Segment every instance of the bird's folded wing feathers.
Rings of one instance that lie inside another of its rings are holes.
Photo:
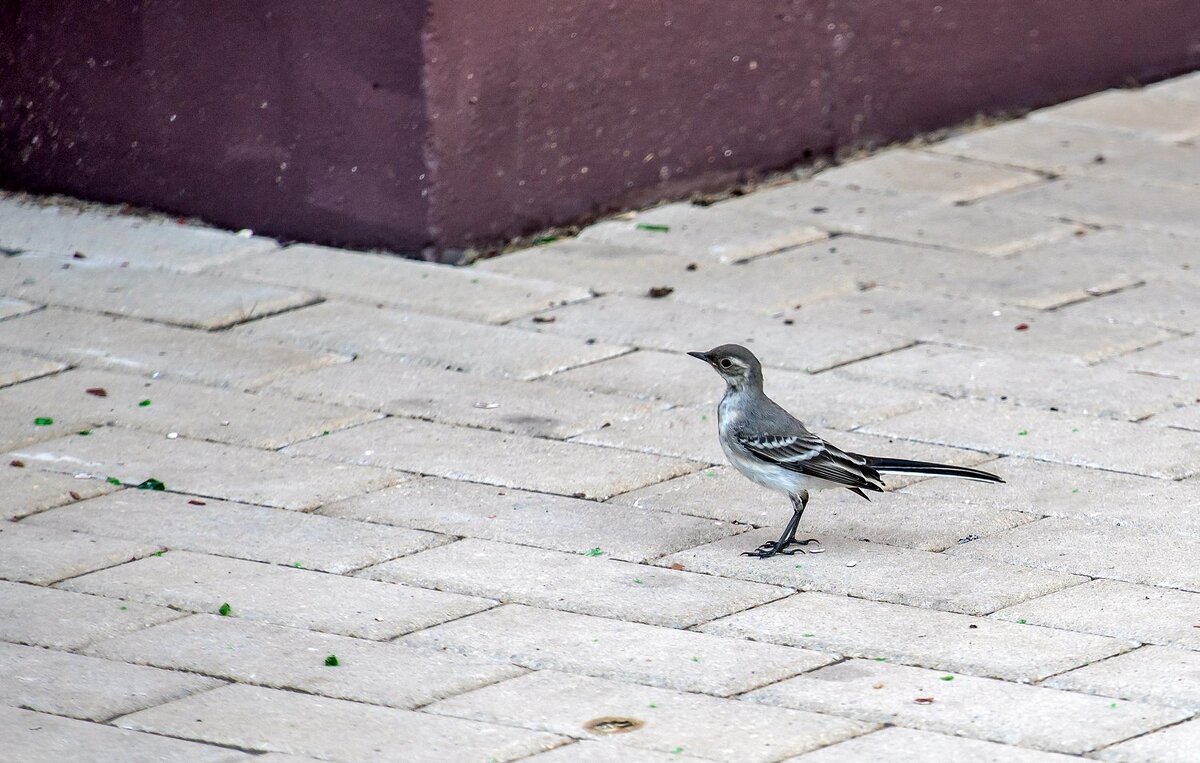
[[[739,444],[757,458],[795,472],[809,475],[851,487],[857,487],[877,490],[882,484],[878,473],[862,457],[845,452],[827,443],[816,435],[809,432],[785,435],[752,434],[741,432],[734,435]]]

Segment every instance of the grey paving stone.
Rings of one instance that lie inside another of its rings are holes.
[[[1200,201],[1195,200],[1195,194],[1181,193],[1177,188],[1141,186],[1136,193],[1130,193],[1129,182],[1115,179],[1087,178],[1068,178],[1028,190],[1018,190],[994,203],[1007,209],[1033,217],[1067,219],[1081,223],[1163,232],[1172,232],[1193,236],[1200,235]]]
[[[998,611],[994,616],[1001,619],[1098,634],[1160,645],[1200,650],[1200,630],[1195,627],[1197,623],[1196,613],[1200,610],[1200,595],[1189,592],[1145,586],[1110,580],[1096,580]]]
[[[1005,622],[989,619],[815,592],[805,592],[702,625],[701,632],[808,648],[845,655],[1023,682],[1030,682],[1132,649],[1134,643],[1097,636]]]
[[[119,493],[38,514],[19,526],[41,527],[140,541],[170,548],[294,566],[339,574],[425,549],[449,540],[442,535],[211,499],[198,501],[179,494],[141,490],[126,490]]]
[[[966,161],[916,150],[902,148],[882,152],[819,173],[816,178],[822,182],[840,186],[850,186],[876,191],[928,196],[943,202],[966,201],[1039,181],[1041,177],[1032,173],[999,166]]]
[[[1145,90],[1156,95],[1192,101],[1200,100],[1200,75],[1193,73],[1169,79],[1149,86]]]
[[[31,353],[61,361],[122,370],[148,376],[156,374],[169,378],[247,389],[263,385],[278,377],[346,360],[343,356],[238,339],[228,334],[207,333],[125,319],[93,315],[55,308],[49,308],[18,319],[0,322],[0,346]]]
[[[1149,419],[1149,423],[1161,426],[1166,426],[1194,431],[1200,431],[1200,406],[1195,405],[1172,409],[1156,415]]]
[[[602,498],[689,472],[697,466],[687,461],[612,449],[445,425],[409,419],[390,418],[288,447],[284,453],[322,457],[359,464],[371,464],[444,477],[581,497]],[[437,449],[428,447],[436,441]]]
[[[1176,536],[1124,527],[1104,526],[1077,520],[1050,517],[949,549],[950,554],[979,559],[986,558],[1020,565],[1109,579],[1195,591],[1200,591],[1200,538]]]
[[[646,249],[722,262],[737,262],[823,238],[826,234],[815,227],[800,221],[790,222],[745,210],[732,210],[721,205],[702,207],[687,203],[676,203],[655,208],[638,214],[632,220],[610,220],[590,226],[579,234],[580,239],[627,247]]]
[[[602,542],[608,555],[619,559],[641,562],[737,532],[736,528],[724,522],[679,515],[664,515],[624,506],[437,478],[421,478],[379,491],[323,506],[318,512],[325,515],[382,524],[578,553],[584,553]]]
[[[647,414],[664,406],[615,395],[585,391],[542,383],[493,378],[419,366],[383,356],[373,356],[276,381],[270,390],[315,401],[364,407],[395,415],[429,419],[444,423],[562,439],[610,423]]]
[[[101,760],[119,760],[126,763],[248,763],[259,759],[235,750],[184,741],[151,734],[137,733],[109,726],[20,709],[0,707],[0,729],[4,730],[5,744],[0,757],[6,763],[90,763]]]
[[[466,538],[459,542],[363,570],[357,575],[475,596],[487,596],[521,604],[679,628],[685,627],[782,597],[791,591],[779,587],[633,564],[606,558],[602,539],[597,540],[598,555],[578,555]]]
[[[1161,535],[1200,537],[1200,483],[1190,480],[1179,482],[1016,458],[1006,458],[988,463],[986,467],[1005,479],[1007,483],[994,490],[981,490],[978,484],[955,480],[926,480],[903,491],[935,505],[944,504],[966,510],[996,511],[1009,510],[1088,521],[1099,525],[1135,528]]]
[[[223,604],[230,604],[230,615],[256,621],[371,639],[382,640],[488,608],[492,603],[482,599],[291,568],[211,556],[184,551],[170,551],[164,554],[77,578],[59,584],[64,589],[200,612],[217,613]]]
[[[608,741],[579,741],[573,744],[565,745],[527,759],[533,763],[558,763],[564,761],[568,763],[660,763],[697,762],[703,759],[672,752],[661,752],[635,749],[621,744]]]
[[[66,364],[57,361],[34,357],[0,349],[0,388],[55,373],[67,368]]]
[[[151,625],[182,617],[181,613],[162,607],[122,601],[23,584],[0,581],[0,640],[59,649],[77,649],[93,641],[137,630]]]
[[[516,666],[466,658],[456,654],[417,649],[401,644],[376,642],[213,615],[194,616],[95,644],[88,650],[89,654],[177,671],[187,671],[270,688],[291,689],[316,695],[394,707],[411,708],[526,672]],[[337,666],[325,665],[330,654],[337,658]]]
[[[766,704],[837,714],[870,722],[887,723],[1051,751],[1078,754],[1179,721],[1187,714],[1180,710],[1122,701],[1114,708],[1110,699],[957,674],[947,681],[944,672],[863,660],[849,660],[749,693],[745,699]],[[931,698],[933,702],[917,703],[916,698]]]
[[[0,449],[5,450],[34,445],[43,442],[56,439],[75,432],[77,428],[71,420],[58,418],[48,415],[50,411],[10,409],[7,405],[0,409]]]
[[[654,349],[684,352],[710,348],[716,344],[728,342],[746,344],[759,355],[766,365],[813,372],[901,347],[909,343],[904,338],[860,330],[852,324],[840,324],[825,320],[822,312],[803,325],[786,325],[779,321],[744,313],[718,310],[678,302],[611,296],[547,312],[544,317],[553,317],[555,322],[535,324],[531,319],[520,324],[550,333],[584,337]]]
[[[573,437],[571,442],[602,446],[609,448],[687,459],[708,464],[725,462],[725,458],[717,439],[717,415],[713,405],[707,403],[696,406],[679,407],[646,416],[640,419],[622,422]]]
[[[1200,288],[1196,283],[1187,283],[1159,281],[1115,294],[1065,307],[1062,311],[1077,318],[1111,322],[1149,324],[1189,333],[1200,330],[1200,309],[1197,298]]]
[[[645,724],[631,731],[610,736],[611,741],[642,749],[689,754],[706,759],[725,761],[774,761],[785,755],[808,751],[872,729],[868,724],[804,712],[758,707],[741,702],[543,670],[433,704],[427,712],[588,738],[598,735],[586,728],[588,722],[607,717],[632,718]]]
[[[85,533],[8,522],[0,523],[0,579],[46,585],[64,579],[150,555],[161,548],[157,545],[97,536]]]
[[[111,424],[186,437],[274,450],[296,441],[379,418],[379,414],[349,408],[162,379],[150,379],[96,369],[82,368],[0,390],[0,406],[30,417],[49,414],[71,432]],[[88,389],[104,389],[105,398],[87,393]]]
[[[541,334],[511,328],[341,302],[327,302],[320,305],[238,327],[230,333],[250,339],[290,343],[355,355],[378,353],[397,356],[406,362],[439,368],[529,379],[620,354],[627,349],[623,347]]]
[[[547,378],[549,384],[622,395],[638,399],[661,400],[678,406],[719,400],[723,392],[724,383],[716,375],[697,373],[697,360],[680,353],[645,350],[637,351],[565,371]],[[789,372],[776,368],[769,373],[772,381]]]
[[[1077,757],[940,734],[897,726],[885,728],[870,734],[848,740],[787,761],[784,763],[860,763],[877,760],[892,763],[999,763],[1077,763]]]
[[[1066,239],[1078,233],[1078,226],[1045,219],[1038,219],[1012,211],[1005,203],[998,201],[986,201],[963,207],[934,206],[912,210],[892,220],[878,220],[856,232],[868,235],[965,252],[972,252],[998,257],[1005,257],[1024,250]]]
[[[0,643],[0,704],[97,722],[183,697],[194,692],[219,687],[222,682],[209,678],[22,645]]]
[[[814,590],[925,608],[980,615],[1084,581],[1078,576],[1019,567],[990,561],[970,560],[922,551],[828,536],[821,539],[824,553],[777,557],[767,560],[740,556],[745,552],[779,536],[781,526],[746,533],[666,557],[659,565],[682,564],[686,570],[720,577],[754,581],[803,590]]]
[[[1159,731],[1132,739],[1097,752],[1092,756],[1100,760],[1113,761],[1120,763],[1189,763],[1193,760],[1195,751],[1200,745],[1200,719],[1195,719]]]
[[[313,294],[291,289],[205,274],[184,274],[154,269],[121,267],[87,260],[63,262],[57,257],[20,256],[0,259],[0,293],[33,302],[209,330],[227,327],[241,322],[314,303],[319,299]]]
[[[112,477],[128,485],[137,485],[152,477],[164,482],[168,490],[289,509],[302,510],[400,482],[403,476],[390,471],[285,455],[276,452],[176,438],[172,439],[133,430],[104,428],[87,437],[73,436],[10,453],[4,457],[24,460],[30,467],[69,473],[89,473],[99,479]]]
[[[566,740],[554,735],[403,710],[241,685],[233,685],[127,716],[115,722],[121,727],[257,750],[304,754],[327,760],[363,760],[404,763],[476,761],[490,758],[499,762],[513,760],[556,746]]]
[[[76,479],[70,475],[45,472],[30,468],[12,468],[11,463],[7,466],[0,460],[0,519],[15,520],[45,510],[113,492],[122,488],[103,481],[88,479]]]
[[[801,181],[787,183],[713,205],[728,213],[762,215],[776,217],[795,223],[810,224],[829,232],[846,233],[863,233],[878,230],[888,222],[919,209],[936,206],[937,202],[925,196],[897,193],[883,193],[860,188],[841,187],[817,181]]]
[[[0,297],[0,321],[35,311],[38,307],[38,305],[14,298],[6,297]]]
[[[300,245],[259,253],[216,268],[220,272],[251,280],[298,288],[327,297],[472,320],[500,323],[548,307],[589,298],[587,289],[566,287],[538,278],[518,278],[401,258],[308,245]]]
[[[1043,355],[1037,356],[925,344],[854,363],[837,369],[840,376],[911,387],[952,396],[994,401],[1004,401],[1041,408],[1052,408],[1085,415],[1137,420],[1200,397],[1200,384],[1134,373],[1112,365],[1088,365],[1082,361]]]
[[[723,696],[734,695],[832,662],[836,658],[803,649],[735,640],[699,633],[511,604],[405,636],[400,643],[515,664],[537,670],[554,670],[678,690]]]
[[[1142,425],[984,402],[956,400],[934,409],[899,416],[864,427],[865,431],[905,438],[1033,458],[1048,461],[1171,479],[1181,478],[1200,470],[1200,436],[1193,432],[1154,427],[1155,449],[1146,448],[1147,427]]]
[[[1029,115],[1029,121],[1070,124],[1128,133],[1136,136],[1167,141],[1183,141],[1200,136],[1200,104],[1177,99],[1149,90],[1110,90],[1052,107],[1039,110]]]
[[[126,262],[135,267],[162,268],[187,272],[194,272],[217,263],[227,262],[252,253],[276,248],[275,241],[259,237],[246,237],[210,228],[170,223],[164,220],[114,214],[115,208],[98,208],[78,209],[9,197],[0,199],[0,248],[18,251],[44,251],[71,255],[78,251],[89,260],[117,264]]]
[[[1145,373],[1197,381],[1200,381],[1200,335],[1171,340],[1112,361],[1116,365]]]
[[[1193,711],[1200,710],[1200,652],[1156,646],[1145,646],[1135,651],[1075,669],[1044,681],[1043,685],[1079,692],[1120,698],[1176,707]]]
[[[1178,334],[1151,325],[1119,324],[1074,317],[1063,311],[1047,312],[1004,305],[995,301],[924,294],[919,292],[877,289],[821,304],[819,310],[823,319],[852,325],[861,330],[913,340],[1028,354],[1048,354],[1057,358],[1072,357],[1091,362],[1122,354],[1172,338]],[[797,316],[797,320],[805,318],[802,310]]]

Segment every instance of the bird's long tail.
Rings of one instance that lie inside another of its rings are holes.
[[[865,457],[868,464],[878,472],[884,474],[909,474],[925,476],[940,476],[960,478],[978,481],[997,483],[1001,483],[1005,481],[996,475],[980,470],[965,467],[902,459],[875,457]]]

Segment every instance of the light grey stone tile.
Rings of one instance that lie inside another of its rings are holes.
[[[5,732],[5,748],[3,754],[6,761],[25,763],[90,763],[101,760],[119,760],[125,763],[248,763],[259,759],[244,753],[226,748],[199,744],[152,734],[138,733],[105,725],[20,709],[0,707],[0,726]]]
[[[1194,757],[1194,752],[1200,745],[1200,719],[1193,720],[1123,742],[1095,753],[1093,757],[1101,760],[1119,763],[1190,763]]]
[[[56,361],[22,354],[5,350],[0,350],[0,388],[55,373],[67,368],[66,364]]]
[[[418,649],[401,644],[377,642],[214,615],[197,615],[95,644],[87,653],[111,659],[224,678],[244,684],[294,690],[323,696],[394,707],[411,708],[523,673],[521,667],[463,657],[456,654]],[[326,665],[329,656],[336,657],[337,665]]]
[[[261,622],[378,640],[382,640],[488,608],[492,603],[483,599],[310,571],[172,550],[161,555],[73,579],[60,584],[64,589],[199,612],[218,613],[224,604],[229,604],[229,615]]]
[[[791,591],[779,587],[634,564],[607,558],[601,545],[590,555],[577,555],[473,539],[466,539],[453,544],[369,568],[358,573],[360,577],[399,582],[474,596],[485,596],[522,604],[677,628],[685,627],[782,597]]]
[[[678,763],[698,762],[702,759],[680,753],[652,751],[632,748],[616,742],[583,740],[573,744],[565,745],[529,758],[530,763]]]
[[[1146,646],[1135,651],[1075,669],[1044,681],[1042,685],[1074,691],[1171,706],[1194,711],[1200,710],[1200,652],[1156,646]]]
[[[991,561],[969,560],[946,555],[834,537],[822,538],[824,553],[774,557],[767,559],[740,556],[744,552],[777,538],[782,528],[776,527],[746,533],[666,557],[659,565],[683,564],[685,570],[723,577],[752,581],[803,590],[814,590],[912,606],[980,615],[1084,581],[1080,576],[1031,569]]]
[[[1111,90],[1036,111],[1028,116],[1029,121],[1076,125],[1131,134],[1136,136],[1167,141],[1182,141],[1200,136],[1200,104],[1174,98],[1149,90]]]
[[[899,416],[864,427],[865,431],[939,444],[978,449],[1060,463],[1173,479],[1181,478],[1200,470],[1200,434],[1175,429],[1151,428],[1136,424],[977,401],[955,400],[936,408]],[[1147,438],[1152,432],[1156,448],[1146,448]]]
[[[209,678],[22,645],[0,643],[0,704],[75,718],[102,722],[110,718],[174,700],[195,692],[219,687],[222,682]]]
[[[1190,405],[1169,410],[1155,415],[1147,421],[1151,424],[1195,431],[1200,431],[1200,405]]]
[[[482,324],[418,313],[371,307],[354,303],[330,301],[304,310],[272,317],[235,328],[230,334],[245,339],[285,343],[350,355],[368,355],[375,353],[398,356],[406,362],[433,367],[528,379],[621,354],[627,348],[580,339],[551,336],[507,327]],[[0,332],[0,346],[5,342]]]
[[[409,419],[391,418],[291,446],[284,453],[315,456],[358,464],[370,464],[456,479],[583,497],[602,498],[689,472],[697,466],[686,461],[614,449],[445,425]]]
[[[1033,173],[994,165],[972,162],[912,149],[901,148],[881,152],[819,173],[816,177],[820,182],[875,191],[927,196],[943,202],[966,201],[1039,181],[1040,177]]]
[[[233,685],[130,715],[115,721],[118,726],[167,736],[191,738],[240,748],[307,755],[327,760],[370,760],[379,763],[457,763],[492,758],[498,762],[514,760],[562,744],[562,737],[497,725],[472,722],[410,711],[242,685]]]
[[[1200,283],[1158,281],[1119,293],[1065,307],[1062,312],[1078,319],[1102,322],[1133,324],[1149,324],[1182,332],[1192,333],[1200,329]]]
[[[373,523],[379,523],[460,536],[533,546],[581,554],[601,544],[610,557],[641,562],[738,532],[736,528],[724,522],[680,515],[664,515],[627,506],[436,478],[423,478],[319,508],[319,514]]]
[[[8,459],[8,465],[0,459],[0,519],[15,520],[48,509],[110,493],[122,489],[105,481],[90,479],[76,479],[71,475],[40,471],[34,468],[16,468],[11,466],[11,461],[20,459]]]
[[[1192,73],[1165,80],[1147,87],[1147,92],[1160,96],[1190,101],[1200,101],[1200,74]]]
[[[696,373],[704,370],[697,360],[681,353],[639,350],[599,362],[582,366],[553,375],[546,380],[549,384],[567,386],[579,389],[622,395],[639,399],[660,400],[677,405],[687,405],[720,400],[725,384],[714,374]],[[775,380],[787,372],[780,369],[770,371],[770,378]]]
[[[403,476],[391,471],[285,455],[276,452],[176,438],[171,439],[132,430],[104,428],[87,437],[74,436],[12,452],[6,457],[22,459],[31,467],[74,474],[86,473],[100,479],[111,477],[129,485],[139,485],[149,478],[161,480],[168,490],[290,509],[302,510],[397,483]]]
[[[782,756],[807,751],[872,729],[868,724],[804,712],[754,706],[741,702],[605,680],[540,671],[433,704],[427,712],[589,738],[597,735],[585,726],[591,721],[607,717],[633,719],[645,724],[629,732],[611,735],[610,740],[636,748],[693,755],[705,759],[736,762],[777,760]]]
[[[736,210],[720,205],[702,207],[688,203],[676,203],[655,208],[638,214],[632,220],[610,220],[593,225],[581,231],[579,239],[626,247],[645,249],[722,262],[737,262],[823,238],[827,234],[813,226],[799,221],[789,222],[772,216],[758,215],[748,210]]]
[[[1200,629],[1195,628],[1197,621],[1196,614],[1200,609],[1200,594],[1109,580],[1095,580],[1010,607],[998,612],[993,616],[1002,619],[1097,634],[1161,645],[1200,650]]]
[[[35,304],[14,298],[0,296],[0,321],[35,311],[39,306]]]
[[[28,301],[194,328],[212,330],[314,303],[319,299],[313,294],[291,289],[205,274],[185,274],[156,269],[127,268],[85,260],[64,263],[53,257],[21,256],[0,259],[0,293]]]
[[[7,450],[31,445],[56,439],[75,432],[77,428],[73,420],[56,417],[52,411],[21,409],[5,406],[0,408],[0,449]]]
[[[1144,373],[1196,381],[1200,381],[1200,336],[1191,336],[1186,338],[1174,339],[1112,361],[1115,365]]]
[[[784,763],[859,763],[878,760],[893,763],[1004,763],[1077,763],[1077,757],[919,730],[893,726],[791,759]]]
[[[93,641],[137,630],[151,625],[182,617],[181,613],[162,607],[80,594],[56,589],[0,581],[0,640],[59,649],[77,649]]]
[[[531,319],[520,324],[554,334],[593,338],[605,341],[647,348],[683,352],[708,349],[719,343],[736,343],[748,345],[766,365],[813,372],[905,346],[909,342],[900,337],[860,330],[855,325],[826,320],[823,312],[816,314],[811,322],[802,314],[803,324],[790,325],[760,316],[661,300],[611,296],[551,311],[542,317],[554,317],[554,322],[535,324]]]
[[[451,424],[562,439],[610,423],[640,416],[661,409],[663,405],[605,393],[590,392],[537,382],[502,379],[419,366],[384,356],[373,356],[280,380],[268,388],[274,392],[297,396],[308,400],[363,407],[394,415],[421,418]]]
[[[405,636],[400,643],[515,664],[537,670],[554,670],[684,691],[730,696],[830,663],[836,658],[804,649],[734,640],[700,633],[511,604]]]
[[[226,333],[208,333],[126,319],[93,315],[55,308],[48,308],[36,313],[0,323],[0,346],[68,362],[120,370],[147,376],[158,374],[167,378],[248,389],[263,385],[278,377],[346,360],[343,356],[238,339]]]
[[[1013,211],[1001,200],[981,202],[963,207],[936,206],[915,209],[891,220],[881,219],[855,232],[873,236],[963,252],[971,252],[997,257],[1006,257],[1024,250],[1067,239],[1081,230],[1078,226],[1047,219],[1039,219]]]
[[[1015,684],[994,679],[951,674],[952,680],[945,680],[946,672],[861,660],[850,660],[746,694],[746,699],[766,704],[837,714],[871,722],[893,724],[1057,752],[1078,754],[1179,721],[1187,714],[1179,710],[1121,701],[1113,709],[1111,700],[1044,688]],[[922,704],[918,698],[933,699]]]
[[[1023,682],[1030,682],[1129,650],[1134,643],[1104,637],[998,621],[991,619],[815,592],[805,592],[708,623],[700,628],[703,632],[837,653],[844,655]]]
[[[49,414],[71,432],[111,424],[186,437],[274,450],[296,441],[379,418],[380,414],[344,407],[297,400],[271,395],[255,394],[163,379],[150,379],[96,369],[82,368],[0,390],[0,406],[28,417]],[[104,398],[87,392],[93,389],[105,390]]]
[[[477,268],[461,268],[406,259],[399,257],[308,245],[295,245],[279,250],[266,251],[217,267],[219,272],[255,281],[288,286],[328,297],[473,320],[499,323],[558,304],[589,298],[588,290],[580,288],[570,288],[538,278],[518,278],[482,272]]]
[[[87,533],[34,526],[23,523],[3,522],[0,526],[0,579],[46,585],[60,580],[136,559],[154,553],[160,546],[92,535]]]
[[[1018,190],[996,201],[996,205],[1028,217],[1066,219],[1090,225],[1113,226],[1160,232],[1171,232],[1192,236],[1200,235],[1200,204],[1195,194],[1182,193],[1176,188],[1140,186],[1136,193],[1131,193],[1129,183],[1124,180],[1076,177],[1063,179],[1028,190]]]
[[[948,554],[979,559],[990,559],[1031,567],[1085,575],[1094,578],[1113,579],[1200,592],[1200,538],[1174,535],[1123,527],[1105,526],[1077,520],[1050,517],[949,549]]]
[[[412,530],[211,499],[202,501],[173,493],[142,490],[128,490],[38,514],[19,526],[50,528],[139,541],[175,549],[200,552],[341,574],[446,542],[446,537]]]
[[[887,223],[916,210],[939,206],[936,201],[925,196],[896,193],[883,193],[860,188],[841,187],[817,181],[799,181],[763,189],[741,197],[721,202],[712,206],[729,213],[774,216],[793,223],[814,225],[825,231],[841,233],[865,233],[883,228]]]

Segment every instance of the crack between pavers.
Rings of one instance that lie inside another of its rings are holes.
[[[1196,720],[1200,720],[1200,717],[1193,714],[1179,720],[1149,729],[1088,750],[1087,754],[1095,753],[1139,738],[1153,734]],[[1171,708],[1164,706],[1155,706],[1167,709],[1175,709],[1179,710],[1183,708]]]
[[[1129,642],[1122,650],[1096,660],[1060,670],[1046,675],[1034,681],[1030,685],[1064,691],[1070,691],[1091,696],[1109,697],[1129,702],[1141,702],[1145,700],[1131,700],[1124,698],[1084,691],[1079,691],[1072,689],[1061,689],[1044,686],[1045,682],[1057,677],[1065,675],[1084,668],[1108,662],[1144,649],[1149,645],[1143,642],[1131,639],[1122,639],[1114,637],[1107,637],[1115,640]],[[1064,631],[1072,633],[1080,633],[1077,631]],[[1056,628],[1053,630],[1066,630]],[[1037,627],[1048,627],[1046,626],[1033,626]]]
[[[1147,280],[1139,280],[1134,283],[1092,293],[1088,293],[1082,296],[1069,299],[1041,309],[1041,312],[1054,313],[1076,305],[1097,301],[1107,297],[1130,291],[1135,291],[1148,285]],[[1131,326],[1135,324],[1124,324]]]

